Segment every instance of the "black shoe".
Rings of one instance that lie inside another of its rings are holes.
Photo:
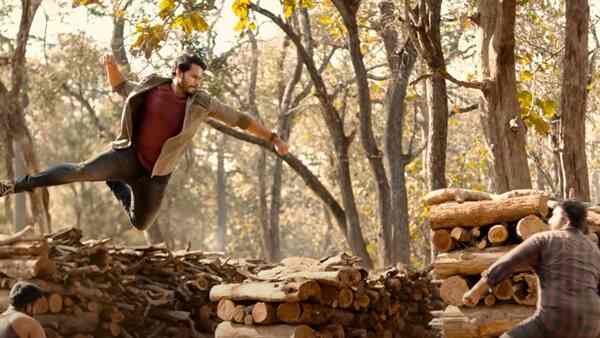
[[[8,195],[14,193],[14,190],[15,186],[13,182],[8,180],[1,180],[0,183],[0,197],[3,197]]]

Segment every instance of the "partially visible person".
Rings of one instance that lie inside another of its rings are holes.
[[[600,297],[598,293],[600,278],[600,249],[585,235],[588,231],[586,222],[587,210],[583,204],[573,200],[561,202],[554,210],[549,222],[551,230],[533,235],[501,258],[483,273],[480,281],[463,296],[463,303],[473,307],[486,292],[514,272],[516,268],[530,266],[538,277],[538,297],[536,310],[533,315],[502,335],[501,338],[597,338],[600,334]]]
[[[17,282],[12,288],[9,293],[9,307],[4,313],[0,314],[0,338],[46,338],[45,332],[40,323],[26,313],[27,306],[34,303],[38,299],[44,296],[43,291],[34,284],[25,282]]]

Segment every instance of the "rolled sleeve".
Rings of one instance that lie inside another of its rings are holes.
[[[118,86],[113,87],[113,92],[119,93],[118,94],[123,97],[126,98],[137,85],[137,83],[128,80],[124,80],[124,81],[117,85]]]
[[[496,285],[501,281],[506,278],[518,267],[522,267],[526,266],[535,267],[538,263],[541,255],[541,251],[543,243],[540,237],[534,235],[510,251],[499,259],[486,270],[481,275],[487,279],[487,284],[492,287]]]
[[[209,112],[209,116],[216,119],[221,121],[231,126],[238,127],[242,129],[247,129],[251,122],[252,118],[246,114],[242,113],[223,103],[213,98],[210,101],[208,110]]]

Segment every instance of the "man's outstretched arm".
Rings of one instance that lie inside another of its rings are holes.
[[[113,90],[123,97],[126,98],[135,86],[134,84],[126,80],[126,79],[119,70],[118,65],[114,61],[114,57],[110,54],[106,54],[101,58],[101,62],[105,67],[107,79]]]
[[[245,130],[258,138],[271,143],[275,148],[276,151],[281,157],[288,153],[288,146],[280,139],[278,135],[266,128],[255,119],[245,114],[241,113],[213,98],[212,97],[208,108],[209,116],[227,124],[231,126],[238,127]]]

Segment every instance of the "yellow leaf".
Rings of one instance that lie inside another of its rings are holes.
[[[313,1],[314,0],[300,0],[300,5],[301,7],[310,9],[314,7],[315,5]]]
[[[239,32],[245,29],[248,23],[247,19],[243,18],[239,18],[241,19],[239,20],[234,28],[235,31],[238,32]]]
[[[554,117],[556,113],[556,102],[553,100],[547,99],[549,100],[540,100],[537,104],[541,109],[545,118],[550,119]]]
[[[284,12],[284,17],[286,18],[290,17],[295,9],[295,5],[296,5],[294,0],[284,0],[283,6]]]
[[[248,25],[248,29],[252,30],[256,30],[256,24],[253,22]]]
[[[533,79],[533,75],[530,71],[524,70],[525,71],[521,71],[519,75],[519,81],[529,81]]]
[[[193,24],[193,28],[198,31],[207,31],[209,27],[208,25],[202,16],[197,12],[192,12],[190,16]]]
[[[161,19],[164,19],[172,14],[172,11],[176,8],[175,4],[173,0],[161,0],[159,4],[159,15]]]
[[[524,56],[518,57],[517,62],[522,65],[526,65],[531,63],[530,55],[529,54],[525,54]]]
[[[328,25],[332,23],[333,23],[333,19],[330,16],[326,15],[321,15],[318,20],[321,25]]]
[[[531,105],[533,98],[532,94],[528,91],[522,91],[518,92],[517,97],[519,104],[522,109],[528,109]]]

